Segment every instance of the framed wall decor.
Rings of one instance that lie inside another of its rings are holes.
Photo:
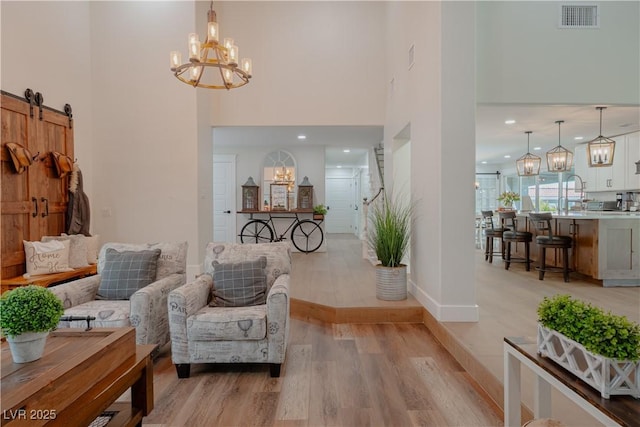
[[[288,184],[270,184],[270,190],[271,210],[275,211],[279,210],[283,211],[288,209]]]

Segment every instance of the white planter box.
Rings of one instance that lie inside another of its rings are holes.
[[[537,345],[538,353],[549,358],[600,392],[601,396],[608,399],[612,395],[630,395],[636,398],[640,398],[640,362],[622,361],[591,353],[580,344],[555,331],[538,324]]]

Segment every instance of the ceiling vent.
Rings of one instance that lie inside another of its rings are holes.
[[[599,9],[597,4],[565,4],[560,6],[560,19],[559,28],[599,28]]]

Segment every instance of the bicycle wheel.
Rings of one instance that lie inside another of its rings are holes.
[[[242,243],[259,243],[272,242],[274,238],[273,231],[267,222],[260,220],[251,220],[242,228],[240,236]]]
[[[324,237],[322,229],[316,222],[309,220],[300,220],[294,227],[291,233],[291,240],[295,247],[301,252],[308,253],[316,251],[321,245]]]

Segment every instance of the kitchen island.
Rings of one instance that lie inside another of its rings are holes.
[[[553,214],[552,226],[554,234],[571,236],[573,240],[570,263],[571,270],[602,282],[603,286],[640,286],[640,212],[616,212],[571,211],[567,213],[559,213]],[[535,244],[536,231],[528,219],[528,213],[523,212],[516,215],[520,219],[517,224],[518,230],[533,232],[534,240],[531,259],[536,260],[538,255]],[[560,266],[562,261],[560,251],[547,251],[546,264],[554,266]]]

